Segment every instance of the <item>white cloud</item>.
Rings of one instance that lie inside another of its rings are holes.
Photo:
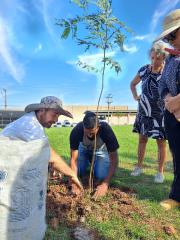
[[[96,64],[102,61],[103,57],[103,53],[98,53],[96,54],[92,54],[88,55],[86,54],[78,56],[79,60],[93,66],[94,66],[98,65]],[[116,54],[115,53],[114,51],[110,52],[109,52],[105,55],[108,57],[112,57]]]
[[[73,60],[74,61],[70,60],[72,61],[67,61],[68,64],[75,65],[77,66],[78,70],[85,72],[86,72],[88,71],[84,68],[81,68],[81,67],[77,65],[78,61],[79,61],[86,64],[90,65],[90,66],[98,68],[102,62],[103,57],[103,53],[98,53],[94,54],[87,54],[79,55],[77,58],[79,59],[75,61]],[[108,52],[106,56],[109,57],[114,57],[116,53],[113,50],[112,52]]]
[[[42,44],[40,42],[38,45],[34,50],[34,52],[35,54],[42,50]]]
[[[41,13],[43,17],[44,22],[49,34],[54,37],[53,30],[52,32],[52,27],[50,25],[48,10],[48,8],[50,1],[49,2],[45,0],[40,0],[41,6],[42,6]]]
[[[131,54],[132,54],[138,51],[137,47],[134,45],[128,46],[130,45],[124,44],[124,50],[130,53]]]
[[[55,24],[55,18],[58,15],[56,15],[60,7],[60,3],[55,2],[57,1],[51,0],[40,0],[38,1],[34,1],[34,3],[35,5],[42,17],[47,31],[49,35],[50,36],[52,41],[56,44],[58,40],[58,45],[59,43],[59,36],[57,35],[56,34],[53,29]],[[57,5],[57,7],[54,7],[54,5]],[[51,16],[55,16],[53,17]],[[53,11],[53,14],[52,13]]]
[[[17,10],[24,14],[28,15],[29,17],[30,13],[26,8],[19,4],[19,6],[17,3]]]
[[[151,43],[153,42],[157,35],[155,32],[150,32],[150,33],[143,35],[138,35],[132,38],[132,41],[136,40],[137,41],[145,41]]]
[[[158,23],[160,18],[164,16],[170,11],[174,9],[179,2],[180,4],[180,0],[162,0],[155,11],[152,18],[151,25],[151,32],[153,32],[156,27]]]
[[[0,19],[0,57],[3,63],[3,64],[2,68],[7,70],[6,71],[17,81],[20,82],[24,76],[25,72],[23,66],[15,57],[12,50],[10,42],[11,42],[10,38],[10,34],[8,32],[7,24],[5,20],[1,18]]]
[[[180,4],[180,0],[161,0],[156,10],[155,10],[150,23],[150,29],[149,33],[142,35],[138,35],[132,38],[132,40],[144,41],[153,42],[157,35],[155,32],[155,30],[160,20],[163,21],[162,20],[164,16],[176,7],[179,2]],[[161,26],[162,24],[162,22],[161,21]]]
[[[132,39],[137,40],[141,40],[139,41],[144,40],[149,38],[149,34],[145,34],[147,35],[137,35]]]
[[[98,99],[100,88],[101,90],[102,82],[102,77],[100,72],[97,73],[92,71],[90,72],[86,71],[88,70],[84,68],[82,68],[78,65],[77,64],[78,61],[80,61],[96,68],[101,69],[102,67],[102,65],[103,53],[98,53],[94,54],[87,54],[79,55],[77,60],[69,61],[67,63],[72,65],[76,67],[78,71],[85,72],[88,74],[93,74],[96,86],[96,96]],[[106,67],[104,81],[104,89],[108,90],[110,86],[110,82],[116,80],[120,79],[120,73],[118,76],[117,74],[114,70],[107,66]],[[112,52],[108,52],[106,56],[109,57],[113,57],[117,62],[118,60],[116,55],[118,53],[115,51],[110,51]],[[85,82],[86,80],[87,82],[88,78],[84,80]]]

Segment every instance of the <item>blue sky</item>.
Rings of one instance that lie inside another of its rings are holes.
[[[79,47],[71,38],[65,41],[60,39],[61,30],[56,24],[56,19],[75,16],[81,10],[68,0],[0,0],[0,89],[7,88],[7,100],[10,107],[24,106],[30,103],[39,102],[41,97],[49,95],[55,95],[62,99],[64,104],[84,104],[82,105],[97,104],[100,87],[100,82],[99,78],[96,74],[83,71],[75,63],[80,59],[87,62],[96,65],[102,53],[96,50],[85,53],[83,47]],[[113,105],[127,105],[131,108],[135,108],[136,104],[133,99],[129,87],[130,82],[141,66],[149,62],[148,55],[148,51],[152,42],[161,30],[161,25],[163,17],[170,11],[176,8],[180,8],[180,0],[113,0],[113,13],[123,22],[135,32],[135,35],[128,35],[125,45],[126,52],[122,53],[118,50],[108,53],[120,62],[122,69],[118,76],[113,71],[107,70],[106,75],[104,92],[102,97],[101,104],[106,104],[106,97],[110,92],[113,96]],[[0,90],[0,108],[3,104],[3,97]]]

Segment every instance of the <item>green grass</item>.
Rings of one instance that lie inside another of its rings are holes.
[[[131,221],[129,221],[125,218],[115,216],[111,216],[106,222],[99,221],[94,217],[89,217],[86,224],[91,228],[96,230],[103,236],[109,239],[122,240],[126,240],[130,239],[135,240],[141,240],[148,239],[146,240],[175,239],[180,239],[180,225],[179,208],[168,212],[163,211],[159,204],[160,200],[167,198],[169,193],[173,177],[173,171],[171,157],[168,151],[168,154],[165,173],[165,182],[162,184],[156,184],[153,182],[153,178],[156,172],[157,164],[157,149],[155,140],[149,140],[147,147],[144,165],[145,165],[144,173],[138,177],[131,177],[130,173],[137,160],[137,151],[138,135],[131,132],[132,128],[131,126],[115,126],[113,129],[117,137],[120,144],[120,147],[118,151],[119,155],[119,166],[115,176],[112,180],[112,186],[119,188],[126,187],[133,189],[137,192],[137,204],[144,212],[147,218],[156,220],[165,225],[171,225],[175,227],[177,234],[172,236],[169,236],[161,229],[154,228],[152,222],[150,227],[148,222],[142,220],[142,216],[137,212],[131,213]],[[51,145],[69,164],[70,155],[69,138],[71,128],[52,128],[47,130],[47,134]],[[46,237],[47,240],[70,240],[70,230],[63,222],[55,232],[48,226]],[[105,197],[104,201],[106,201]]]
[[[166,225],[173,225],[177,232],[176,236],[167,236],[162,229],[158,231],[153,229],[153,223],[151,230],[146,222],[142,223],[141,216],[135,213],[129,223],[126,219],[116,218],[112,216],[111,220],[102,223],[91,217],[88,221],[88,225],[92,228],[98,230],[103,236],[118,240],[123,239],[172,239],[180,239],[180,227],[179,208],[168,212],[163,211],[158,202],[169,197],[168,196],[173,177],[172,171],[173,173],[171,157],[168,150],[168,154],[165,173],[165,182],[162,184],[156,184],[152,181],[157,170],[157,148],[155,140],[149,140],[147,147],[144,165],[145,165],[144,173],[138,177],[131,177],[130,173],[137,160],[137,148],[138,138],[137,134],[132,133],[132,126],[115,126],[113,129],[117,137],[120,144],[120,147],[118,151],[119,155],[119,167],[115,176],[112,180],[112,185],[118,187],[129,187],[133,189],[137,192],[137,203],[150,218],[158,220]],[[71,129],[69,128],[52,128],[47,131],[50,143],[59,154],[68,162],[70,158],[69,145],[69,136]],[[68,240],[68,236],[64,237],[60,235],[61,239]],[[47,238],[50,239],[59,239],[57,238]]]

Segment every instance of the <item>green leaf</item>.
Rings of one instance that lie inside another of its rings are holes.
[[[69,35],[70,31],[70,27],[69,26],[65,28],[61,36],[62,39],[67,39]]]
[[[77,5],[81,8],[86,8],[88,6],[88,2],[90,1],[86,0],[71,0],[71,2],[75,3]]]
[[[98,69],[93,66],[87,64],[87,63],[80,61],[78,61],[77,64],[79,66],[82,68],[87,70],[88,72],[93,71],[97,73],[99,72],[99,69]]]

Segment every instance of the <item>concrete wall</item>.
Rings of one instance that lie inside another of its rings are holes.
[[[71,112],[74,118],[75,119],[68,119],[67,117],[61,116],[60,115],[59,121],[64,121],[66,119],[70,121],[71,123],[74,122],[78,122],[76,123],[81,122],[84,117],[84,113],[89,110],[90,111],[96,111],[97,107],[98,106],[92,105],[67,105],[63,107],[70,112]],[[110,106],[109,110],[128,110],[128,106]],[[99,110],[108,110],[107,104],[106,106],[101,106],[100,105]]]
[[[66,105],[68,106],[64,106],[64,108],[73,114],[74,118],[72,119],[70,119],[64,116],[60,116],[59,119],[59,121],[63,122],[65,120],[69,120],[71,124],[72,123],[74,122],[77,123],[83,120],[84,116],[84,113],[89,110],[90,111],[96,111],[96,107],[97,108],[95,105],[87,105],[89,106],[83,105]],[[24,111],[22,111],[15,109],[1,110],[0,108],[0,128],[2,128],[8,124],[9,123],[15,120],[20,117],[24,114]],[[135,115],[125,114],[122,116],[117,116],[113,115],[109,117],[109,123],[112,125],[120,125],[133,124],[135,119]],[[124,110],[128,110],[128,107],[126,106],[111,106],[109,110],[120,110],[118,111]],[[99,110],[107,111],[108,110],[107,106],[100,106]]]
[[[112,125],[132,125],[134,123],[135,119],[135,115],[126,115],[128,116],[123,116],[119,117],[113,116],[109,118],[109,124]]]

